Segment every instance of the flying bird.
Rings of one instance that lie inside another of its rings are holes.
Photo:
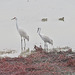
[[[39,28],[38,27],[37,32],[41,38],[44,42],[44,49],[46,49],[46,46],[48,51],[48,47],[47,43],[51,44],[52,46],[53,44],[53,40],[46,36],[41,34],[40,31],[41,33],[41,28]]]
[[[64,17],[58,19],[61,21],[64,21]]]
[[[29,41],[29,37],[25,31],[19,28],[17,22],[17,18],[15,17],[10,20],[16,20],[16,27],[21,37],[21,50],[23,53],[23,39],[24,41],[24,52],[25,50],[26,45],[25,38],[28,42]]]

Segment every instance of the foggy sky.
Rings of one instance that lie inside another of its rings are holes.
[[[57,47],[61,47],[68,46],[74,49],[75,49],[75,0],[30,0],[28,3],[27,0],[0,0],[0,50],[8,48],[6,49],[14,49],[20,51],[20,36],[16,28],[15,21],[10,20],[15,16],[18,18],[18,24],[19,28],[23,28],[23,30],[25,30],[30,37],[30,41],[28,43],[26,40],[27,45],[26,46],[32,49],[33,49],[33,48],[35,44],[39,46],[41,44],[43,47],[43,43],[44,44],[42,40],[37,33],[37,28],[40,27],[41,29],[41,34],[43,34],[49,36],[52,40],[53,38],[54,45],[52,46]],[[41,22],[41,19],[45,17],[49,19],[48,20],[47,22]],[[65,19],[64,23],[63,21],[60,21],[57,19],[61,17],[64,17]],[[51,47],[49,44],[49,48]]]

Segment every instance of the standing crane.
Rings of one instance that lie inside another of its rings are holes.
[[[15,17],[10,20],[16,20],[16,27],[21,37],[21,50],[23,53],[23,39],[24,41],[24,52],[25,50],[26,44],[25,40],[26,38],[28,42],[29,41],[29,37],[25,31],[19,28],[17,22],[17,18]]]
[[[39,28],[38,27],[37,32],[44,42],[44,49],[46,49],[46,47],[48,51],[48,46],[47,43],[51,44],[52,46],[53,44],[53,40],[52,40],[48,37],[44,35],[40,34],[41,30],[41,28]]]

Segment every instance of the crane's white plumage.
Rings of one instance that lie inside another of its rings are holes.
[[[44,47],[48,45],[45,44],[48,43],[52,45],[53,45],[53,40],[48,37],[44,35],[40,34],[41,28],[38,28],[37,31],[39,35],[42,39],[44,42]]]
[[[15,17],[13,18],[12,19],[12,20],[16,20],[16,27],[21,37],[21,50],[23,50],[22,39],[23,37],[24,41],[24,51],[25,49],[25,45],[26,47],[25,40],[26,38],[28,42],[29,41],[29,37],[25,31],[19,28],[17,22],[17,18]]]
[[[21,37],[22,37],[28,40],[29,42],[29,37],[25,31],[21,29],[18,30],[18,31]]]

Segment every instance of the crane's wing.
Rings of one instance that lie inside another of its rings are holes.
[[[53,45],[53,40],[48,37],[49,36],[42,35],[42,38],[44,42],[47,42]]]
[[[28,40],[29,42],[29,37],[25,31],[21,29],[18,29],[20,36]]]

